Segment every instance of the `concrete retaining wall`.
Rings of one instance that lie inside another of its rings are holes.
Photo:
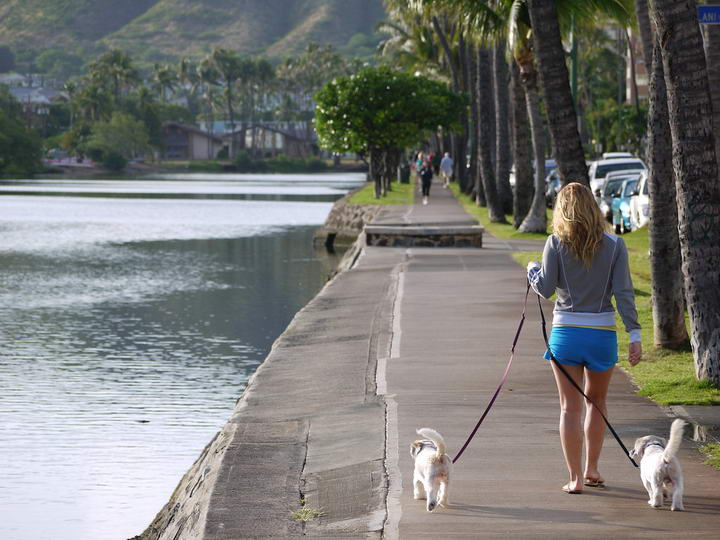
[[[349,199],[363,186],[345,195],[335,203],[324,224],[316,233],[314,240],[316,245],[324,244],[330,247],[352,245],[363,230],[364,226],[372,221],[381,209],[381,205],[365,204],[350,204]]]
[[[378,358],[389,356],[392,308],[397,277],[386,265],[347,269],[362,253],[363,237],[346,255],[340,272],[295,318],[273,346],[269,355],[253,376],[229,420],[181,480],[171,498],[148,527],[136,540],[225,540],[245,538],[324,536],[380,538],[386,514],[385,499],[387,480],[384,464],[385,432],[385,404],[382,397],[376,395],[375,372]],[[290,516],[303,506],[322,510],[322,515],[306,524]]]

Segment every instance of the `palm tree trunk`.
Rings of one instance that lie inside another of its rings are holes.
[[[479,161],[484,191],[487,202],[489,217],[492,222],[506,223],[500,199],[497,192],[492,161],[492,140],[488,133],[487,126],[494,125],[493,104],[493,95],[491,86],[492,70],[490,50],[481,46],[478,51],[478,85],[479,107],[479,121],[481,128],[479,134]]]
[[[720,385],[720,256],[720,187],[712,126],[712,107],[707,74],[706,61],[694,2],[679,2],[672,0],[650,0],[651,12],[660,40],[667,93],[670,124],[673,146],[673,165],[676,183],[678,212],[678,226],[692,339],[691,340],[697,377]]]
[[[530,17],[533,31],[533,38],[545,100],[550,130],[555,148],[555,155],[563,185],[575,181],[589,186],[589,182],[586,163],[577,125],[577,118],[572,99],[565,59],[565,53],[562,43],[556,8],[554,0],[528,0]]]
[[[511,163],[509,127],[509,95],[507,90],[509,82],[508,66],[505,57],[506,46],[504,40],[494,46],[493,76],[494,88],[496,139],[495,150],[496,154],[495,165],[496,180],[498,192],[505,215],[513,212],[513,200],[512,191],[509,181],[509,175]]]
[[[685,322],[684,284],[677,224],[677,208],[675,184],[671,161],[672,145],[668,115],[666,89],[659,43],[655,42],[649,88],[648,132],[649,136],[648,153],[649,167],[648,186],[650,206],[648,228],[649,232],[654,340],[655,346],[661,348],[676,348],[685,343],[688,338]]]
[[[529,121],[531,129],[535,167],[534,178],[534,193],[531,208],[529,212],[518,229],[521,232],[538,232],[545,233],[547,229],[547,217],[544,193],[545,148],[542,119],[540,108],[540,102],[536,85],[528,84],[525,88]]]
[[[478,148],[477,141],[479,121],[477,82],[477,55],[474,45],[470,45],[468,52],[469,88],[470,102],[470,118],[468,131],[470,148],[470,164],[468,173],[463,182],[463,178],[458,178],[461,191],[467,194],[471,192],[476,183],[476,178],[479,173],[478,162]]]
[[[713,109],[713,126],[716,148],[716,157],[720,162],[720,25],[716,24],[705,24],[705,51],[707,62],[709,85],[712,90],[711,94]],[[720,0],[707,0],[706,4],[720,5]]]
[[[513,206],[513,225],[517,230],[530,208],[533,195],[533,182],[530,151],[531,138],[525,94],[520,82],[520,75],[517,63],[513,61],[511,67],[511,91],[513,112],[512,147],[515,172],[515,180]]]
[[[653,60],[653,32],[651,26],[648,10],[647,0],[635,0],[636,14],[641,41],[643,56],[649,81]]]
[[[628,29],[624,28],[627,47],[629,57],[628,59],[630,71],[630,89],[631,93],[630,102],[639,112],[639,102],[636,71],[636,61],[634,44],[631,39]]]

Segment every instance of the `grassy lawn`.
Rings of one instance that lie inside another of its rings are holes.
[[[700,452],[706,457],[705,464],[709,465],[713,467],[718,470],[720,470],[720,444],[714,443],[704,445],[699,448]]]
[[[629,372],[639,389],[639,394],[650,398],[662,405],[720,405],[720,390],[708,383],[696,380],[692,354],[689,346],[684,350],[677,351],[655,350],[653,343],[653,326],[651,300],[650,264],[648,256],[648,237],[647,228],[643,228],[635,232],[623,235],[623,239],[628,247],[630,264],[636,298],[639,321],[642,326],[643,361],[635,367],[630,367],[627,358],[628,335],[618,314],[616,318],[620,358],[619,364]],[[529,260],[540,260],[541,252],[535,253],[517,253],[513,255],[516,261],[525,266]]]
[[[378,199],[374,197],[374,183],[370,182],[350,198],[349,202],[353,204],[414,204],[415,185],[412,181],[407,184],[401,184],[395,181],[391,185],[392,190],[387,193],[385,197]]]
[[[453,193],[463,207],[470,215],[481,223],[487,232],[498,238],[525,240],[539,240],[544,241],[547,235],[540,233],[522,233],[517,231],[512,225],[512,215],[506,216],[508,224],[494,223],[489,220],[487,208],[477,206],[473,200],[467,195],[460,193],[458,183],[452,182],[450,186]],[[548,209],[548,227],[550,226],[551,220],[551,211]]]

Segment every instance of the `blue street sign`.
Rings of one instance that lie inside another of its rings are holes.
[[[698,19],[700,24],[720,24],[720,5],[701,5],[697,7],[698,15]]]

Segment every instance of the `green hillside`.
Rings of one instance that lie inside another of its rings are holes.
[[[331,43],[347,53],[367,54],[374,43],[374,27],[385,15],[382,0],[53,0],[3,0],[0,6],[0,45],[8,45],[18,52],[58,48],[88,56],[111,47],[121,48],[142,62],[173,60],[183,56],[198,57],[219,46],[250,54],[264,53],[275,58],[299,52],[308,42]]]

